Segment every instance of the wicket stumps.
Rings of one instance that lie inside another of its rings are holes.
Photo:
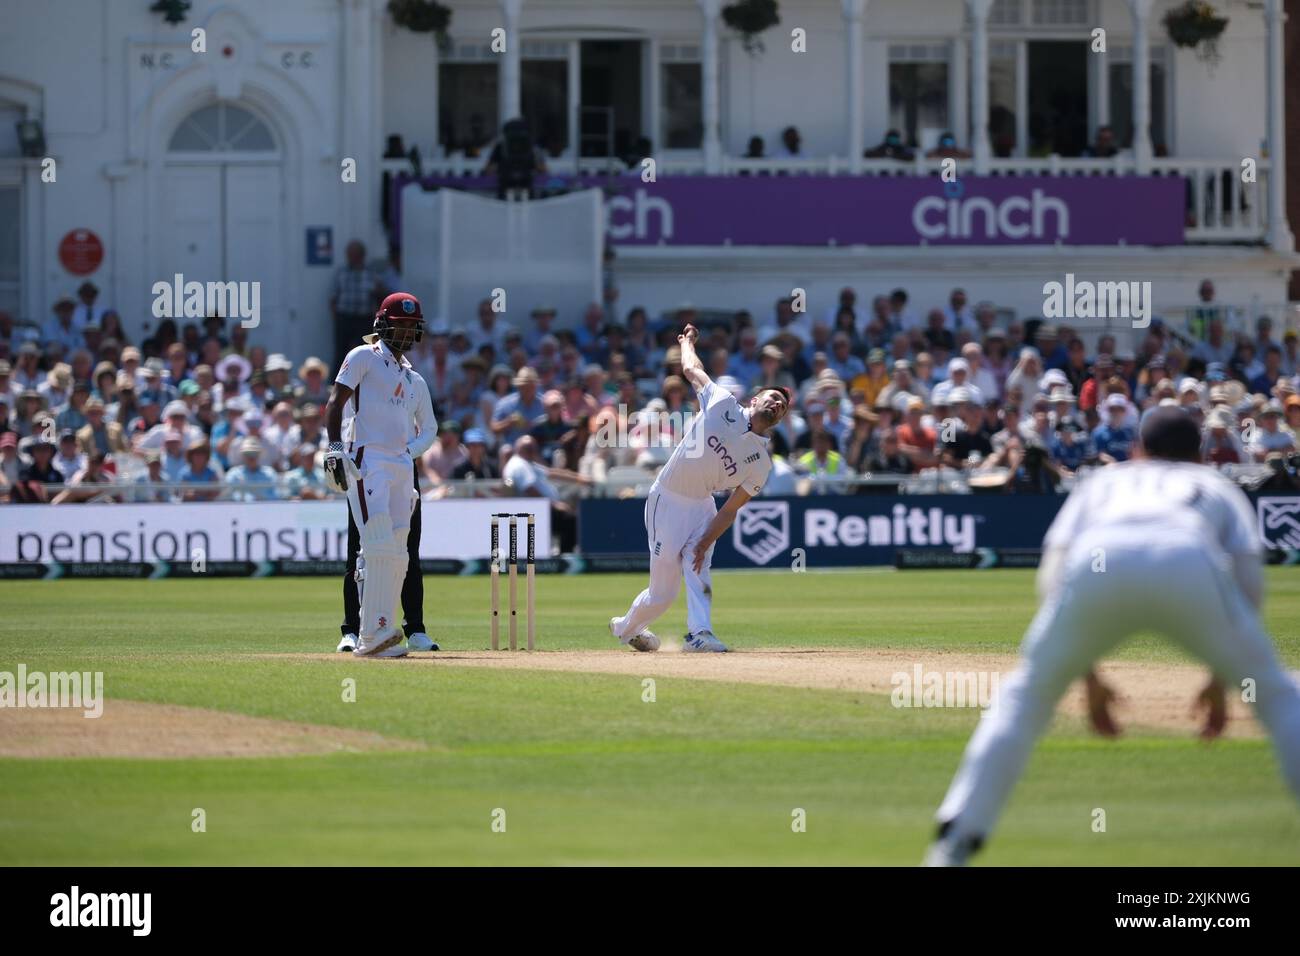
[[[500,618],[499,574],[506,559],[500,548],[500,521],[505,520],[509,524],[508,582],[509,612],[508,633],[510,650],[518,650],[517,588],[519,559],[518,546],[518,519],[527,519],[526,563],[526,581],[527,647],[530,651],[535,649],[535,516],[528,513],[494,513],[491,517],[491,620],[491,646],[493,650],[500,650],[499,622]]]

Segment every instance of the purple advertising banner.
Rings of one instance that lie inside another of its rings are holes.
[[[922,245],[1175,245],[1183,243],[1185,184],[1182,178],[1157,176],[967,177],[945,184],[937,176],[859,177],[835,176],[679,176],[645,184],[638,176],[613,177],[539,177],[537,188],[544,193],[576,188],[602,188],[605,193],[608,239],[616,245],[714,246],[831,245],[917,246]],[[421,185],[495,192],[495,181],[485,178],[422,178]],[[414,179],[399,175],[394,184],[393,225],[400,226],[400,189]]]

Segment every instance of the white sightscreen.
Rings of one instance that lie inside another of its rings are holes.
[[[602,299],[601,266],[604,225],[601,191],[592,189],[563,196],[525,202],[508,202],[445,189],[430,193],[409,186],[402,192],[402,273],[408,288],[423,301],[439,305],[436,312],[426,306],[426,316],[445,320],[450,327],[474,328],[478,301],[492,296],[494,289],[505,289],[506,310],[501,318],[522,332],[529,329],[529,312],[537,305],[551,305],[558,309],[557,326],[576,327],[587,305]]]

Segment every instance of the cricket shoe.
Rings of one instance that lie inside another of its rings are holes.
[[[660,640],[655,634],[647,629],[642,629],[637,635],[624,641],[622,637],[618,639],[640,652],[653,652],[658,650],[660,646]],[[617,637],[614,628],[615,618],[611,618],[609,624],[611,634]]]
[[[970,857],[982,847],[983,839],[977,836],[969,836],[958,838],[952,833],[952,822],[948,821],[940,825],[935,841],[930,847],[922,863],[923,867],[959,867],[967,865]]]
[[[703,631],[692,634],[687,634],[683,640],[683,651],[705,653],[711,652],[718,653],[727,652],[728,648],[709,631]]]
[[[357,645],[357,636],[353,633],[344,633],[336,649],[337,652],[344,653],[354,651]]]
[[[381,657],[388,658],[406,656],[407,648],[401,645],[402,634],[400,630],[394,629],[386,633],[383,631],[368,640],[364,635],[359,639],[356,647],[352,652],[353,656],[358,657],[376,658]]]
[[[416,632],[407,637],[406,645],[408,650],[413,651],[436,651],[440,650],[440,646],[435,642],[424,632]]]

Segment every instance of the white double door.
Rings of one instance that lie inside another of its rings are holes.
[[[170,283],[178,272],[185,281],[259,283],[259,326],[249,329],[249,341],[273,351],[286,351],[293,338],[284,306],[286,238],[282,171],[279,163],[177,163],[166,167],[159,214],[159,279]],[[196,319],[177,319],[179,328]],[[232,317],[227,316],[227,330],[235,323]]]

